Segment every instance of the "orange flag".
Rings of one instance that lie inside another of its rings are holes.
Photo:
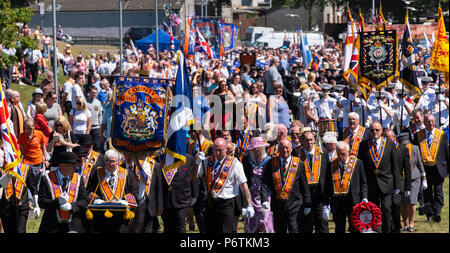
[[[431,60],[430,64],[430,68],[444,73],[445,76],[448,76],[449,68],[449,42],[447,37],[441,8],[439,6],[439,15],[438,26],[434,48],[432,52]],[[446,80],[446,86],[448,86],[448,80]]]

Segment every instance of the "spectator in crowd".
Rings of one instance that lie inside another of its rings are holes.
[[[50,134],[47,146],[46,145],[46,150],[50,155],[51,153],[50,166],[54,167],[58,165],[58,158],[61,152],[70,151],[75,147],[78,146],[74,133],[71,129],[70,124],[64,116],[58,116],[55,121],[53,125],[52,131]]]
[[[73,129],[76,139],[78,140],[78,136],[82,134],[89,134],[90,132],[91,127],[92,115],[88,108],[87,109],[87,104],[86,100],[83,96],[79,96],[77,97],[76,98],[76,107],[70,112],[69,119],[70,124],[72,129]]]
[[[101,130],[102,116],[103,118],[102,111],[102,106],[99,100],[97,98],[96,100],[97,93],[97,89],[95,86],[91,85],[88,89],[88,96],[86,99],[87,103],[87,107],[91,113],[92,116],[90,132],[88,133],[91,135],[94,142],[94,146],[93,149],[98,152],[101,148]]]
[[[40,102],[36,104],[36,111],[34,119],[35,123],[35,129],[40,131],[44,134],[45,138],[45,145],[47,145],[47,142],[50,135],[51,130],[45,117],[44,114],[47,110],[47,108],[46,103],[42,102]]]
[[[62,116],[62,111],[60,106],[57,102],[57,98],[56,94],[52,91],[49,91],[46,95],[44,101],[47,107],[47,109],[44,115],[48,123],[48,125],[52,130],[54,122],[55,121],[57,117]]]

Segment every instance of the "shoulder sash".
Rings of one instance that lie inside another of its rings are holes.
[[[99,176],[100,186],[101,192],[105,198],[105,201],[111,202],[114,198],[118,200],[122,200],[126,183],[127,173],[126,169],[122,167],[118,167],[118,179],[117,186],[115,192],[110,187],[106,179],[105,174],[105,169],[103,168],[99,169]]]
[[[348,143],[350,145],[351,151],[350,155],[357,156],[359,148],[360,143],[363,138],[366,128],[359,126],[358,130],[355,136],[353,136],[353,140],[350,140],[350,136],[347,137],[344,141]]]
[[[282,185],[282,181],[281,179],[283,175],[281,175],[281,170],[279,160],[279,158],[276,158],[272,159],[273,167],[275,169],[277,169],[272,173],[275,189],[277,194],[277,198],[280,200],[287,200],[289,196],[289,194],[293,186],[296,176],[299,164],[300,164],[300,158],[293,156],[292,157],[287,169],[286,179],[285,180],[284,185]]]
[[[444,133],[444,131],[438,128],[436,128],[433,137],[430,148],[428,146],[427,139],[425,135],[425,130],[423,129],[420,131],[419,136],[419,145],[423,164],[427,166],[434,166],[436,163],[437,155],[440,145],[441,141],[440,141]]]
[[[333,160],[332,166],[333,172],[332,176],[333,178],[333,183],[334,195],[336,196],[340,196],[348,194],[354,169],[358,159],[354,156],[349,156],[349,162],[347,163],[342,179],[340,174],[340,170],[338,166],[338,159]]]
[[[87,162],[82,166],[81,171],[82,178],[84,179],[84,183],[85,187],[87,187],[89,176],[92,170],[92,169],[96,163],[99,156],[99,155],[96,151],[92,151],[92,152],[89,157]]]
[[[209,161],[208,160],[207,173],[207,181],[208,191],[211,192],[211,190],[216,194],[220,193],[228,178],[231,169],[235,160],[235,157],[231,156],[227,156],[224,160],[220,166],[216,175],[213,175],[214,157],[211,157]]]
[[[68,191],[69,196],[68,203],[74,203],[77,199],[78,195],[78,191],[81,181],[81,176],[77,173],[73,173],[72,178],[69,185],[69,193]],[[59,184],[58,177],[57,179],[56,171],[52,171],[48,173],[48,179],[51,189],[52,199],[54,200],[59,198],[62,192],[61,186]],[[72,216],[72,211],[64,211],[60,209],[56,210],[58,222],[63,223],[67,223],[71,222]]]
[[[321,152],[320,148],[316,145],[315,147],[315,151],[314,156],[312,160],[313,173],[311,173],[311,171],[309,163],[307,159],[305,157],[304,162],[305,170],[306,174],[306,178],[308,182],[309,185],[313,185],[318,184],[320,176],[321,162]]]
[[[8,183],[6,188],[5,189],[5,196],[8,202],[13,194],[13,188],[15,188],[15,196],[19,201],[22,196],[25,188],[26,188],[22,181],[20,180],[15,180],[15,184],[14,185],[15,187],[12,186],[13,182],[12,178],[11,178]],[[18,167],[20,174],[25,181],[27,176],[28,175],[30,166],[24,163],[20,163]]]
[[[378,148],[377,153],[375,153],[372,138],[369,139],[369,150],[371,158],[376,168],[378,169],[378,168],[383,156],[386,143],[386,139],[385,137],[381,137],[381,139],[380,148]]]

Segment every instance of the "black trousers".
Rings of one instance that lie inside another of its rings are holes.
[[[136,209],[135,210],[135,216],[133,220],[131,222],[129,228],[129,232],[132,233],[152,233],[153,231],[153,220],[154,216],[151,216],[149,212],[148,211],[148,199],[146,195],[145,197],[138,201],[138,204]]]
[[[435,167],[424,166],[427,177],[427,183],[428,187],[424,191],[424,200],[425,204],[430,203],[431,205],[431,213],[426,213],[427,217],[436,216],[441,214],[441,210],[444,205],[444,197],[443,188],[444,178],[439,173]]]
[[[200,233],[206,233],[205,222],[205,215],[206,201],[201,199],[202,198],[198,198],[198,199],[195,204],[194,203],[193,210],[194,214],[196,223]]]
[[[275,208],[273,211],[273,221],[274,229],[275,233],[279,233],[284,234],[288,232],[291,233],[299,233],[299,229],[298,218],[299,213],[298,211],[288,212],[284,211],[283,208]],[[277,200],[271,200],[274,201],[279,201]]]
[[[26,67],[27,77],[32,80],[33,84],[35,84],[37,83],[38,71],[38,63],[31,64],[27,62],[26,63]]]
[[[29,210],[28,203],[27,201],[16,209],[16,207],[9,202],[4,199],[0,200],[0,217],[2,221],[2,225],[5,233],[26,233],[26,226],[28,218]]]
[[[351,196],[347,196],[343,197],[334,197],[332,201],[334,202],[332,213],[333,213],[333,220],[335,224],[335,233],[345,233],[346,231],[346,223],[348,219],[349,228],[349,232],[353,233],[357,233],[357,231],[351,224],[350,215],[354,205],[353,201]]]
[[[100,128],[93,128],[95,129],[91,129],[89,134],[91,135],[93,143],[93,150],[97,152],[101,152],[101,133]]]
[[[188,211],[188,207],[183,207],[185,208],[168,208],[164,210],[164,212],[162,216],[164,224],[164,233],[186,233],[186,220]]]
[[[380,208],[382,213],[382,217],[381,232],[384,233],[391,233],[392,231],[392,197],[390,193],[386,194],[383,193],[379,190],[375,190],[377,191],[371,192],[369,190],[368,196],[368,200],[376,205]]]
[[[401,196],[400,194],[396,194],[398,195],[393,195],[391,196],[392,202],[391,213],[392,211],[392,232],[395,233],[400,233],[402,228],[401,221]]]
[[[218,199],[209,198],[207,201],[206,214],[205,221],[206,229],[207,233],[233,233],[234,219],[234,206],[235,198],[228,199],[224,199],[216,198]]]
[[[300,233],[312,233],[315,227],[315,233],[329,233],[328,225],[328,221],[323,218],[323,195],[320,186],[310,186],[312,202],[311,212],[305,216],[303,212],[304,209],[302,208],[299,215],[299,221],[298,221]]]

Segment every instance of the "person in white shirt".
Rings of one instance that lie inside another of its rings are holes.
[[[65,109],[64,110],[68,115],[69,113],[73,107],[72,106],[72,89],[75,82],[75,75],[78,69],[74,67],[70,69],[69,77],[66,81],[63,86],[62,93],[61,105],[63,105]]]
[[[71,96],[72,108],[76,108],[76,101],[77,97],[85,97],[81,87],[84,81],[84,73],[80,71],[77,71],[74,76],[75,81],[72,87]]]
[[[252,218],[255,212],[252,204],[250,192],[246,182],[247,180],[241,162],[233,156],[227,156],[227,141],[222,138],[217,138],[214,143],[214,154],[205,159],[204,153],[200,152],[196,161],[196,165],[201,165],[203,160],[206,160],[207,167],[200,166],[198,173],[199,178],[205,176],[206,180],[208,198],[207,202],[205,222],[207,232],[214,233],[231,233],[233,230],[233,224],[235,198],[239,193],[239,188],[241,189],[248,204],[246,211],[246,216]],[[225,180],[212,180],[218,178],[222,178]]]

